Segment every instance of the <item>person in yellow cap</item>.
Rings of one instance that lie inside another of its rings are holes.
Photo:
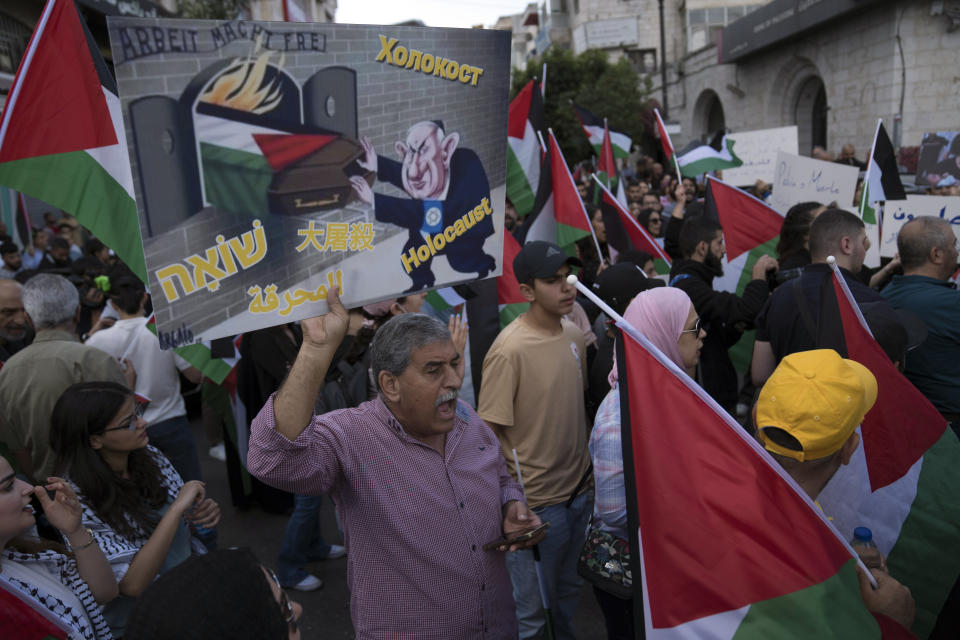
[[[794,353],[785,357],[763,385],[754,408],[755,437],[813,501],[841,466],[849,463],[861,440],[856,430],[877,399],[877,382],[872,373],[860,363],[842,357],[831,348]],[[915,604],[909,590],[882,569],[870,569],[878,585],[874,589],[865,574],[858,570],[862,598],[869,610],[889,617],[909,630],[914,618]]]

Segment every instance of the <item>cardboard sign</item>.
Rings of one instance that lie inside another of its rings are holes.
[[[905,201],[887,201],[884,205],[882,234],[880,246],[881,257],[893,257],[897,252],[897,237],[902,227],[909,221],[916,217],[923,216],[933,216],[943,218],[950,223],[955,235],[960,239],[960,197],[927,196],[919,195],[908,195]]]
[[[738,186],[753,186],[757,179],[770,183],[774,180],[778,151],[798,155],[798,126],[785,127],[761,130],[729,133],[727,138],[734,141],[733,151],[743,162],[743,166],[723,170],[723,181]]]
[[[917,168],[915,181],[917,185],[932,186],[951,186],[960,180],[960,132],[932,132],[924,134],[917,163]]]
[[[134,178],[149,279],[161,342],[169,346],[227,336],[325,313],[327,290],[338,287],[347,308],[414,292],[501,274],[510,44],[508,32],[390,26],[110,18],[109,31]]]
[[[825,205],[835,202],[841,207],[850,206],[853,201],[859,170],[854,167],[778,152],[770,202],[772,207],[784,214],[795,204],[808,201],[820,202]]]

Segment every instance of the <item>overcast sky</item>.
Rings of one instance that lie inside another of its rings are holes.
[[[418,18],[428,26],[469,28],[477,24],[492,26],[500,16],[518,13],[525,8],[530,0],[339,0],[336,15],[336,22],[341,23],[374,24],[390,24]]]

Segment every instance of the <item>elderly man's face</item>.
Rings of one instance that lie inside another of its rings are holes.
[[[416,439],[425,440],[449,432],[453,427],[457,403],[457,395],[463,380],[458,370],[461,359],[450,339],[433,342],[412,351],[409,365],[397,378],[396,394],[386,393],[391,410],[408,434]]]
[[[396,142],[396,151],[402,158],[402,181],[406,192],[414,199],[436,199],[441,196],[448,183],[451,157],[459,139],[457,134],[451,134],[441,139],[439,129],[431,124],[425,123],[411,127],[405,143]]]
[[[22,301],[20,284],[13,281],[8,280],[0,283],[0,339],[9,342],[23,339],[29,329],[29,325]]]

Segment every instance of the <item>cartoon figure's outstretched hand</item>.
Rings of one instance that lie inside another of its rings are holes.
[[[351,176],[349,179],[353,189],[361,201],[368,205],[373,205],[374,201],[374,195],[370,186],[364,178],[360,176]]]
[[[358,160],[358,164],[363,168],[369,171],[377,172],[378,168],[377,155],[368,137],[365,136],[360,139],[364,152],[364,157]]]

